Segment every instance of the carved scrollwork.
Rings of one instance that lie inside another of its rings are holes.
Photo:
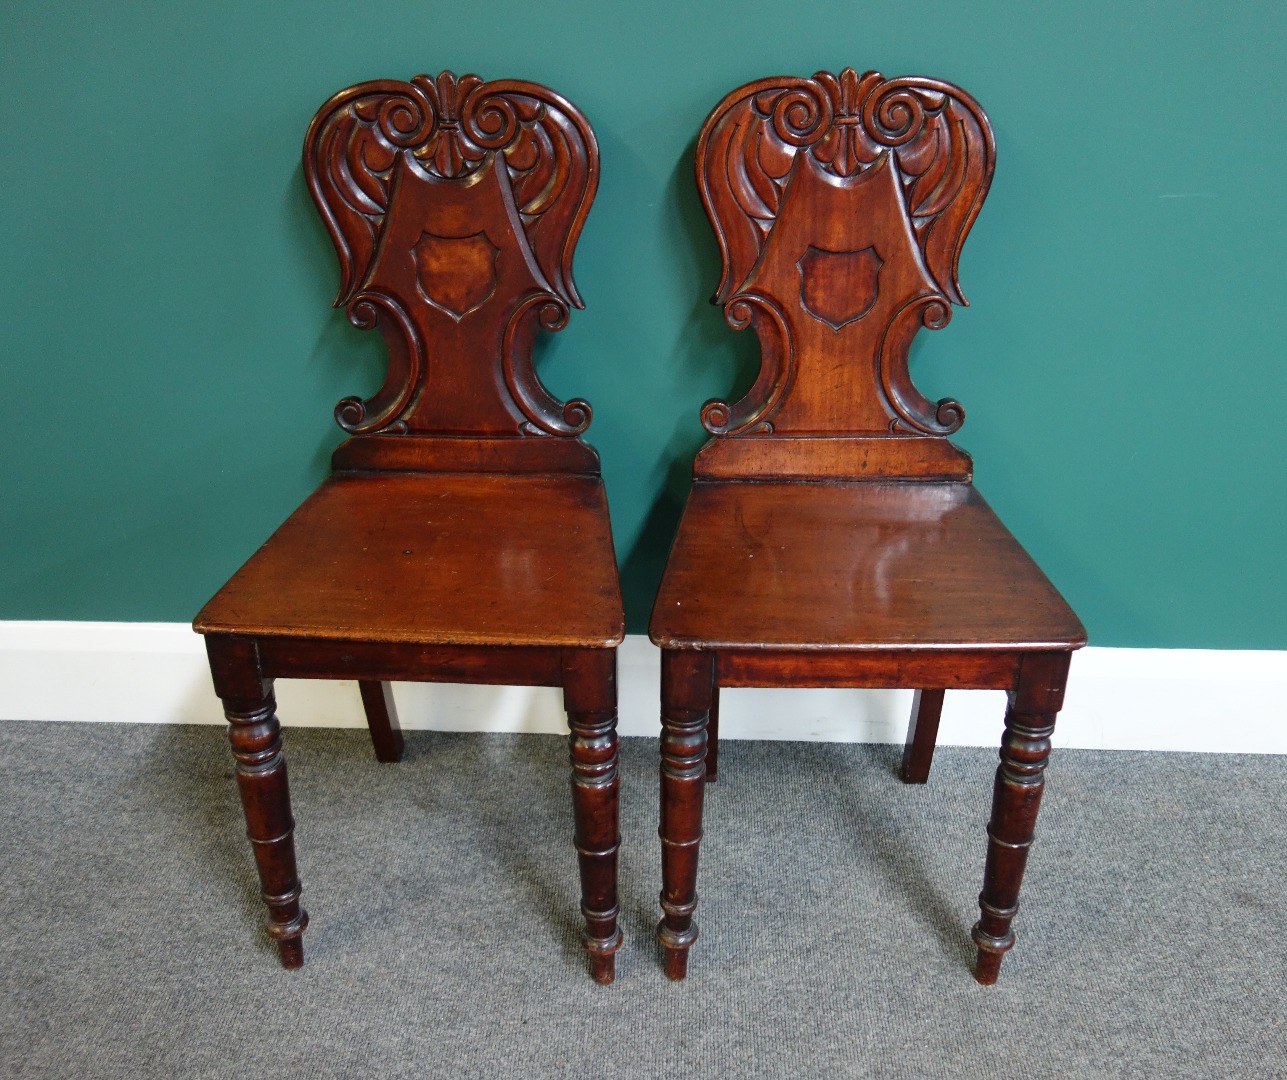
[[[907,364],[908,351],[912,338],[921,326],[933,330],[942,329],[951,320],[951,308],[941,298],[931,296],[919,298],[904,305],[894,316],[882,340],[878,358],[878,378],[885,401],[894,415],[889,424],[890,433],[950,435],[961,427],[965,418],[965,411],[958,401],[948,398],[933,402],[923,396],[911,381]]]
[[[704,125],[697,151],[699,188],[723,251],[725,270],[715,300],[724,304],[751,271],[775,220],[797,153],[808,153],[833,175],[843,178],[857,175],[892,151],[897,163],[908,210],[928,267],[944,294],[954,303],[966,304],[957,276],[959,252],[984,200],[993,172],[995,147],[987,117],[972,97],[947,82],[916,77],[886,79],[879,73],[846,69],[838,75],[822,71],[809,80],[786,77],[764,80],[733,92],[712,113]],[[744,219],[720,212],[730,201],[744,213]]]
[[[502,151],[526,231],[557,233],[566,237],[551,254],[534,244],[543,271],[558,295],[573,306],[582,306],[571,275],[572,253],[598,183],[597,155],[585,151],[596,144],[588,124],[575,108],[547,88],[515,80],[485,82],[475,74],[460,77],[445,71],[435,79],[421,74],[408,82],[381,80],[360,84],[337,94],[320,109],[306,136],[304,162],[308,183],[339,252],[343,279],[336,306],[346,304],[373,252],[380,222],[388,208],[393,167],[399,153],[407,151],[428,174],[447,179],[461,178],[478,169],[488,156]]]
[[[425,364],[424,347],[414,323],[396,301],[379,293],[358,293],[347,306],[350,323],[361,330],[392,322],[390,332],[385,335],[389,353],[389,375],[383,387],[370,400],[351,397],[340,400],[335,409],[335,418],[340,427],[353,435],[380,430],[402,433],[407,429],[405,423],[395,419],[405,410],[421,377]]]
[[[538,327],[553,332],[561,329],[566,325],[569,313],[566,304],[543,293],[536,293],[525,299],[509,322],[505,332],[502,350],[502,369],[506,387],[527,418],[525,428],[528,432],[567,436],[578,435],[587,429],[592,419],[592,410],[586,401],[577,398],[562,404],[547,392],[536,377],[532,363],[531,344]]]
[[[732,328],[739,330],[754,326],[761,343],[762,358],[760,371],[754,384],[739,401],[731,405],[719,399],[707,401],[700,412],[703,425],[711,434],[730,435],[746,432],[773,433],[772,417],[791,385],[793,355],[790,331],[781,311],[769,298],[745,292],[735,297],[725,306],[725,319]]]
[[[433,395],[421,394],[432,363],[458,362],[462,341],[439,347],[428,306],[459,324],[489,304],[461,333],[499,365],[501,347],[531,346],[531,334],[514,326],[529,323],[529,307],[542,307],[525,294],[534,285],[562,316],[539,315],[532,326],[558,330],[571,307],[584,306],[572,277],[572,255],[597,187],[599,154],[586,118],[561,96],[537,84],[514,80],[484,81],[477,75],[443,74],[363,83],[336,94],[315,116],[305,140],[304,166],[309,188],[340,256],[341,285],[334,305],[348,307],[351,322],[362,329],[379,325],[389,339],[390,367],[386,385],[370,400],[344,399],[335,411],[342,428],[355,432],[424,430],[456,423],[432,412]],[[510,430],[570,434],[584,430],[590,412],[583,402],[556,403],[529,372],[531,361],[512,354],[514,402],[480,407],[477,423],[492,434],[506,411],[527,417]],[[423,206],[439,192],[467,190],[487,186],[489,203],[478,201],[459,211],[483,214],[482,222],[467,232],[427,225],[398,246],[414,276],[410,290],[401,287],[408,270],[386,259],[384,236],[395,216],[394,199]],[[493,265],[498,254],[516,269],[503,279]],[[415,181],[416,195],[407,194],[403,176]],[[450,280],[468,270],[479,280]],[[472,242],[469,259],[454,258]]]
[[[703,425],[714,434],[892,434],[945,436],[960,428],[965,412],[953,398],[932,403],[917,391],[908,376],[908,350],[917,330],[946,326],[952,304],[966,304],[957,276],[958,256],[989,188],[994,166],[994,143],[987,117],[969,95],[945,82],[917,77],[887,79],[879,72],[843,72],[761,80],[732,92],[712,111],[699,136],[696,162],[699,191],[721,248],[723,273],[714,299],[735,329],[753,323],[764,351],[760,376],[745,397],[734,405],[712,400],[702,410]]]

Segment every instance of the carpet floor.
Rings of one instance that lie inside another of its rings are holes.
[[[377,765],[364,732],[294,729],[285,732],[309,925],[304,969],[282,971],[266,935],[225,737],[219,728],[0,722],[0,1075],[7,1077],[709,1077],[1287,1077],[1287,758],[1057,750],[1015,926],[1019,940],[994,988],[977,987],[969,972],[995,752],[942,747],[927,788],[904,787],[895,776],[900,747],[731,741],[721,746],[721,781],[708,790],[698,918],[702,930],[684,984],[666,982],[653,938],[659,883],[655,740],[625,739],[622,752],[622,947],[614,986],[592,983],[581,952],[565,746],[558,737],[410,732],[401,765]]]

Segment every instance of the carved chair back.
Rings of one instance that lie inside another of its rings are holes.
[[[572,278],[573,252],[598,184],[598,150],[590,125],[574,106],[544,86],[517,80],[492,81],[444,72],[440,76],[366,82],[342,91],[320,108],[305,138],[304,165],[309,187],[338,251],[342,281],[335,303],[359,329],[380,328],[390,359],[386,381],[370,399],[346,398],[334,410],[338,424],[352,435],[473,437],[484,442],[546,436],[576,437],[590,424],[591,412],[585,401],[558,402],[542,387],[533,370],[532,346],[540,329],[555,331],[565,326],[571,306],[583,307]],[[405,467],[409,457],[402,439],[360,440],[364,467]]]
[[[967,304],[956,277],[960,250],[986,195],[994,167],[994,141],[986,115],[971,97],[949,83],[919,78],[885,79],[880,73],[845,70],[838,76],[823,71],[812,78],[772,78],[745,85],[722,100],[702,127],[695,156],[699,191],[721,247],[724,274],[714,299],[733,328],[754,328],[763,359],[757,380],[740,402],[708,401],[701,414],[704,425],[717,438],[697,457],[698,476],[758,475],[910,476],[970,479],[970,459],[945,438],[963,423],[964,411],[956,400],[929,401],[912,385],[907,368],[910,345],[919,328],[941,329],[951,318],[950,304]]]

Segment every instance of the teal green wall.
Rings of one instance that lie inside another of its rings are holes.
[[[576,274],[589,307],[542,351],[540,371],[553,393],[592,400],[633,629],[641,629],[684,494],[701,401],[747,385],[751,352],[706,302],[718,278],[716,254],[691,181],[692,139],[707,110],[729,89],[758,76],[852,66],[949,78],[971,91],[991,114],[999,142],[997,179],[962,260],[962,284],[974,305],[916,347],[913,372],[929,396],[959,396],[969,415],[959,441],[975,455],[977,483],[1081,614],[1096,645],[1285,648],[1287,330],[1280,312],[1287,184],[1287,5],[1263,0],[1241,4],[1087,2],[1078,4],[700,0],[449,3],[321,0],[215,4],[9,0],[0,7],[0,359],[8,434],[1,493],[0,618],[185,621],[319,480],[340,434],[330,417],[335,400],[379,385],[381,350],[327,307],[337,285],[336,259],[304,189],[298,152],[310,115],[334,90],[363,79],[449,69],[545,81],[579,104],[597,128],[604,178],[577,257]]]

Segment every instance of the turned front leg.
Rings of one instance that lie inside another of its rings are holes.
[[[574,836],[581,881],[581,907],[585,922],[582,941],[590,957],[593,979],[602,984],[612,983],[615,976],[615,954],[623,942],[618,920],[619,786],[615,649],[572,650],[565,658],[563,671],[565,706],[568,715],[574,818]]]
[[[280,961],[288,970],[303,965],[302,934],[308,923],[307,912],[300,906],[301,886],[297,873],[287,772],[271,681],[261,679],[253,642],[207,638],[212,674],[230,726],[229,733],[239,791],[268,914],[267,931],[277,944]]]
[[[663,886],[660,901],[664,915],[656,931],[665,953],[666,975],[675,981],[686,976],[688,952],[699,933],[693,917],[697,902],[696,884],[706,772],[707,727],[715,690],[713,654],[678,650],[663,650],[661,672],[662,723],[660,797],[660,829]]]
[[[1011,924],[1017,912],[1020,887],[1034,833],[1057,712],[1061,708],[1069,661],[1069,653],[1033,654],[1023,659],[1017,687],[1010,695],[994,788],[992,815],[988,827],[988,846],[983,889],[979,898],[981,917],[971,933],[978,948],[974,978],[981,984],[995,984],[1004,955],[1016,943]]]

